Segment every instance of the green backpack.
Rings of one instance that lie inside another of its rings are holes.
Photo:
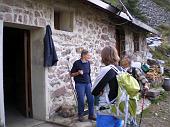
[[[113,115],[120,118],[125,119],[125,122],[127,122],[127,117],[128,119],[129,114],[134,117],[136,116],[137,105],[137,101],[140,89],[139,83],[138,82],[133,76],[126,72],[122,70],[123,71],[118,70],[114,65],[111,65],[111,67],[117,74],[116,79],[117,77],[118,85],[118,96],[111,102],[109,102],[108,95],[106,95],[106,99],[108,104],[110,105],[111,111]],[[114,101],[114,104],[111,103]]]

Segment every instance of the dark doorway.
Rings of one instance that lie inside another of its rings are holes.
[[[116,46],[120,57],[123,57],[121,56],[125,55],[126,51],[125,53],[125,33],[123,29],[124,28],[119,28],[121,29],[116,29]]]
[[[5,115],[8,116],[9,111],[14,110],[26,117],[32,117],[32,109],[31,88],[31,74],[30,53],[30,32],[26,30],[14,28],[6,27],[4,27],[3,34],[3,71],[4,87],[4,91],[5,111]],[[6,117],[7,122],[8,121],[8,117]]]

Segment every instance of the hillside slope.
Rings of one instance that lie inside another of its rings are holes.
[[[153,27],[155,27],[159,26],[163,24],[170,24],[170,0],[139,0],[138,6],[140,11],[144,14],[147,19],[147,24]]]

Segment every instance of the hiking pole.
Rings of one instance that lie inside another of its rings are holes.
[[[125,106],[125,122],[124,127],[128,126],[127,125],[128,115],[129,103],[128,105],[129,99],[129,95],[126,95]]]
[[[76,107],[78,107],[78,104],[76,91],[72,81],[71,72],[69,64],[69,57],[67,58],[68,64],[67,65],[69,74],[70,82],[73,92],[74,98],[75,99]],[[76,108],[76,110],[77,110],[77,109]]]
[[[142,106],[140,119],[139,126],[140,127],[141,125],[143,115],[144,105],[145,97],[146,95],[144,90],[144,93],[142,101]]]

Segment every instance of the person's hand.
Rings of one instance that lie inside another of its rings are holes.
[[[104,95],[103,94],[103,91],[101,91],[99,95],[100,96]]]
[[[147,92],[149,89],[150,84],[148,83],[146,83],[143,88],[143,90]]]
[[[83,75],[83,70],[78,70],[78,74]]]
[[[150,84],[148,83],[146,83],[143,87],[142,94],[145,95],[146,95],[147,91],[148,92]]]

